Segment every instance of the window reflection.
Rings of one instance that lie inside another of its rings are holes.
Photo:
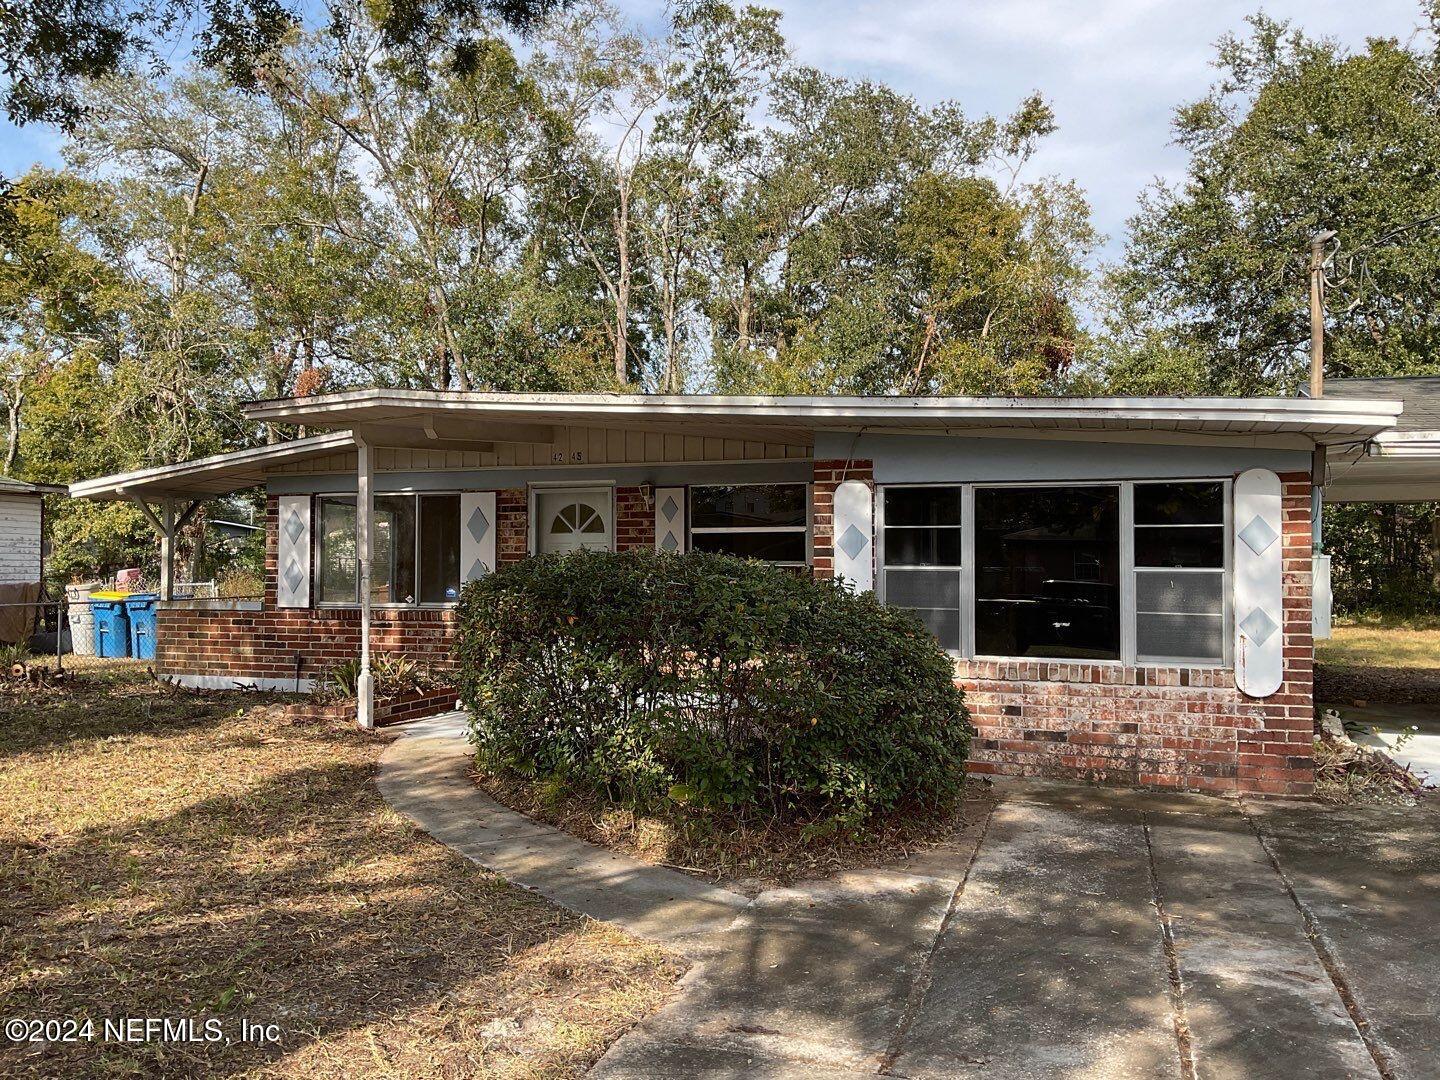
[[[982,655],[1118,660],[1120,643],[1119,596],[1119,489],[1111,486],[1059,488],[978,488],[975,493],[976,652]]]

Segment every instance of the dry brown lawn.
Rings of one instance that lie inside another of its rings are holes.
[[[1440,705],[1440,629],[1364,624],[1336,625],[1331,640],[1316,642],[1315,696],[1319,703],[1356,702]]]
[[[1371,664],[1379,667],[1432,669],[1440,667],[1440,628],[1418,629],[1369,625],[1336,625],[1331,640],[1316,642],[1317,660],[1323,663],[1348,664]]]
[[[231,1042],[13,1043],[0,1035],[0,1074],[11,1076],[259,1076],[360,1077],[570,1076],[583,1072],[614,1039],[669,996],[680,967],[661,950],[559,909],[475,867],[422,835],[382,803],[372,780],[383,739],[340,725],[292,724],[260,695],[186,693],[156,686],[134,668],[91,672],[49,691],[0,686],[0,1018],[215,1018]],[[279,1044],[240,1043],[240,1021],[279,1026]]]

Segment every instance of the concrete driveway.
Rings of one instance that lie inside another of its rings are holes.
[[[1036,782],[1006,784],[993,813],[951,843],[900,865],[767,892],[751,899],[596,849],[494,805],[464,779],[464,746],[401,739],[380,775],[387,798],[445,843],[562,903],[672,944],[697,959],[672,1002],[614,1045],[592,1073],[603,1077],[899,1077],[1088,1078],[1431,1077],[1440,1075],[1440,820],[1431,810],[1334,809],[1307,803],[1254,802],[1128,792]]]

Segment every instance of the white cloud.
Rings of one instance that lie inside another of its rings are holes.
[[[783,28],[798,60],[838,73],[881,80],[928,103],[952,97],[970,114],[1007,113],[1025,95],[1037,89],[1054,105],[1060,126],[1031,169],[1075,179],[1085,188],[1094,206],[1097,226],[1110,237],[1105,256],[1117,256],[1138,194],[1156,177],[1176,178],[1183,172],[1184,156],[1170,144],[1170,119],[1175,106],[1201,96],[1213,80],[1213,44],[1226,32],[1244,32],[1244,18],[1259,9],[1259,0],[868,0],[846,4],[804,0],[768,0],[784,12]],[[1367,36],[1410,38],[1419,22],[1419,0],[1269,0],[1264,10],[1273,17],[1290,19],[1314,36],[1332,36],[1353,47],[1361,47]],[[623,7],[652,26],[662,8],[649,0],[629,0]]]

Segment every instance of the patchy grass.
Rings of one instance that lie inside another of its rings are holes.
[[[1339,702],[1365,701],[1396,704],[1440,704],[1440,629],[1365,623],[1335,626],[1331,640],[1316,643],[1316,701]]]
[[[562,783],[477,771],[474,779],[499,802],[584,839],[651,863],[671,867],[751,895],[771,886],[824,877],[852,868],[891,865],[955,837],[957,832],[985,818],[996,799],[991,785],[981,780],[968,780],[963,797],[949,811],[927,817],[901,813],[856,830],[740,818],[711,811],[696,811],[677,806],[644,813],[619,807],[601,794],[578,790]]]
[[[8,1076],[286,1076],[329,1077],[569,1076],[581,1074],[609,1043],[667,997],[679,972],[675,961],[657,948],[557,908],[505,883],[423,837],[382,802],[372,780],[383,741],[349,726],[288,722],[265,695],[187,693],[158,686],[133,668],[109,666],[47,690],[0,683],[0,998],[6,1018],[218,1018],[231,1042],[16,1044],[0,1038],[0,1074]],[[279,1025],[280,1044],[248,1044],[237,1039],[240,1021]]]
[[[1366,664],[1390,668],[1440,669],[1440,628],[1418,628],[1364,624],[1335,626],[1331,640],[1316,642],[1317,658],[1320,662],[1351,665]]]

